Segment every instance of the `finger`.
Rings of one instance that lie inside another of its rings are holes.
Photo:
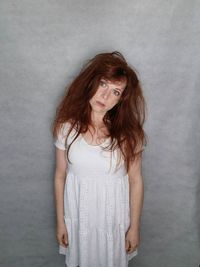
[[[64,234],[63,238],[63,242],[67,247],[68,243],[68,239],[66,234]]]
[[[133,251],[134,250],[129,250],[128,249],[127,254],[131,254]]]
[[[130,246],[128,250],[127,251],[128,254],[132,253],[134,251],[133,247]]]
[[[133,246],[131,246],[128,251],[128,255],[129,254],[133,252],[137,249],[137,246],[131,247]]]
[[[126,250],[129,250],[131,244],[130,243],[127,239],[125,245]]]
[[[67,246],[63,240],[60,244],[62,246],[67,247]]]
[[[59,238],[58,237],[58,242],[60,246],[65,246],[64,240],[63,236]]]

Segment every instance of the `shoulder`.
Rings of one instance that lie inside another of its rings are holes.
[[[68,121],[60,123],[57,129],[57,138],[65,138],[67,137],[70,132],[71,134],[72,123]]]
[[[59,148],[63,150],[65,150],[65,144],[69,145],[73,139],[76,132],[75,132],[73,127],[72,129],[73,124],[72,123],[67,121],[68,122],[61,123],[57,132],[57,136],[55,137],[54,144]]]
[[[71,121],[67,121],[63,123],[62,126],[62,130],[64,135],[69,137],[70,139],[75,136],[78,130],[78,124],[76,124]]]
[[[60,131],[63,131],[61,132],[65,134],[68,133],[72,128],[72,130],[77,128],[74,126],[73,127],[73,122],[71,121],[67,121],[62,123],[61,123],[60,127]]]
[[[71,122],[67,121],[61,124],[61,130],[65,133],[66,133],[70,130],[72,125]]]
[[[144,144],[141,142],[139,143],[137,143],[135,150],[136,153],[139,153],[145,150],[146,146],[146,144]]]

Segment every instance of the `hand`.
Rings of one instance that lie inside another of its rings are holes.
[[[64,221],[63,223],[57,224],[57,226],[56,237],[59,244],[60,245],[64,246],[65,247],[69,246],[68,245],[68,234],[67,229]]]
[[[136,250],[139,245],[140,241],[140,234],[138,229],[134,229],[130,228],[129,229],[126,233],[125,240],[125,246],[127,254],[129,254]]]

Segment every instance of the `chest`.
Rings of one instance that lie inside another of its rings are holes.
[[[119,151],[115,150],[116,151],[106,151],[102,149],[108,145],[110,140],[108,139],[101,145],[89,145],[83,137],[84,136],[80,135],[75,141],[70,148],[69,153],[69,159],[71,163],[68,163],[69,170],[78,175],[90,177],[99,177],[102,179],[108,176],[124,176],[126,172],[124,164],[122,160],[119,163]],[[118,163],[118,168],[117,166]]]

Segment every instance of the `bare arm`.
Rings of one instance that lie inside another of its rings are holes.
[[[141,172],[141,163],[142,159],[141,156],[135,160],[131,165],[130,169],[128,173],[129,179],[129,184],[130,192],[129,190],[130,208],[130,217],[131,221],[130,224],[130,228],[133,230],[139,230],[140,228],[140,221],[143,204],[144,194],[144,189],[143,178]]]
[[[54,181],[54,191],[55,201],[57,220],[57,224],[63,224],[64,220],[64,187],[66,178],[67,160],[66,162],[65,150],[63,150],[56,148],[56,165]]]

